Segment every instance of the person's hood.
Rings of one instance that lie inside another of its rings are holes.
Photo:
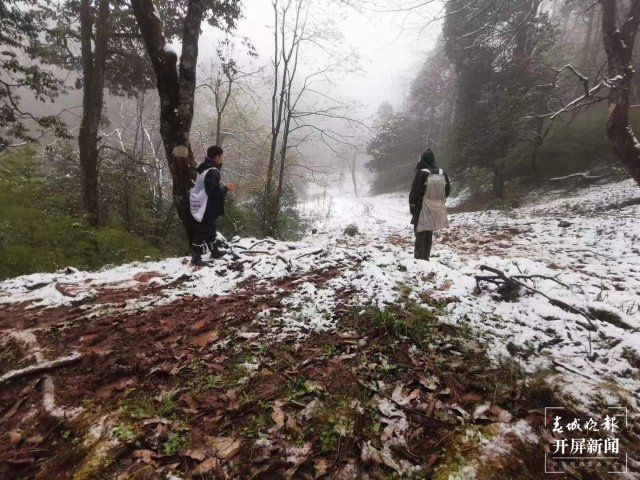
[[[197,170],[196,168],[197,173],[201,173],[208,169],[213,168],[221,169],[221,166],[218,166],[214,164],[213,160],[208,157],[206,157],[204,161],[198,165]]]
[[[416,170],[429,169],[434,169],[438,167],[436,167],[435,158],[433,152],[429,149],[422,154],[418,163]]]

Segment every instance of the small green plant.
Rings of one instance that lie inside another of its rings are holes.
[[[134,432],[133,427],[127,424],[121,424],[114,428],[113,432],[116,438],[121,441],[125,441],[129,439],[133,436]]]
[[[290,384],[287,390],[286,395],[289,400],[290,400],[305,396],[320,390],[320,388],[317,384],[312,381],[307,379],[303,380],[298,379],[294,383]]]
[[[258,437],[260,433],[268,428],[273,422],[270,416],[270,405],[262,402],[260,404],[261,409],[260,413],[252,416],[244,427],[242,432],[245,437],[254,439]]]
[[[326,344],[323,348],[323,356],[327,357],[331,357],[335,355],[338,351],[337,345],[333,344]]]
[[[156,416],[158,412],[153,400],[148,397],[144,392],[136,389],[132,389],[127,392],[122,406],[124,413],[131,418],[148,418]]]
[[[176,433],[171,433],[168,440],[163,445],[164,453],[167,455],[174,455],[180,452],[186,445],[186,440],[182,434]]]
[[[159,416],[172,419],[176,417],[178,412],[179,407],[177,401],[173,398],[168,398],[163,401],[158,410]]]
[[[382,309],[375,307],[370,309],[371,323],[375,330],[381,333],[385,333],[393,337],[407,337],[417,346],[421,348],[430,343],[433,342],[438,333],[438,328],[436,312],[445,308],[440,304],[432,310],[422,307],[413,302],[407,302],[401,307],[393,306]]]
[[[191,390],[198,394],[201,394],[218,387],[222,386],[222,380],[219,375],[207,374],[202,374],[195,377],[191,382],[189,386],[190,390]]]
[[[345,437],[353,433],[354,425],[354,421],[340,415],[329,415],[323,429],[320,434],[320,449],[323,453],[327,453],[336,449],[340,439]]]
[[[337,447],[338,437],[332,429],[328,428],[322,431],[320,435],[320,449],[322,453],[327,453],[333,451]]]

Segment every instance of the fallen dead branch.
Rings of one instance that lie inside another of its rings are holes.
[[[592,175],[587,172],[579,172],[581,173],[577,173],[561,177],[558,177],[550,178],[549,181],[559,181],[568,179],[573,178],[580,178],[586,180],[595,180],[604,178],[604,175]]]
[[[83,357],[79,352],[73,352],[73,354],[50,361],[35,364],[25,368],[10,371],[0,377],[0,385],[11,382],[17,379],[32,375],[39,373],[47,372],[76,363]]]
[[[587,376],[580,372],[561,363],[554,360],[552,360],[553,365],[557,366],[556,367],[564,369],[570,372],[580,376],[589,380],[592,380],[592,377]]]
[[[264,239],[253,244],[249,247],[245,249],[245,251],[249,251],[258,246],[264,243],[268,243],[272,245],[275,245],[275,241],[272,240],[268,238],[266,239]]]
[[[299,259],[306,256],[310,256],[317,255],[324,252],[324,247],[319,249],[318,249],[308,252],[302,254],[296,257],[295,258],[295,259]]]
[[[594,323],[595,318],[588,312],[560,300],[553,298],[523,282],[521,280],[541,277],[537,275],[530,276],[522,275],[508,277],[504,272],[494,268],[483,265],[479,267],[481,271],[487,271],[493,273],[493,276],[475,276],[477,286],[480,290],[482,281],[495,284],[502,287],[513,290],[520,288],[520,287],[544,297],[554,306],[568,312],[583,316],[595,332],[597,328]],[[592,353],[591,336],[591,330],[589,330],[589,357]]]
[[[579,252],[587,252],[597,256],[599,256],[612,260],[617,260],[616,258],[588,249],[578,249],[572,251]]]
[[[510,278],[519,279],[532,279],[536,278],[540,279],[544,279],[552,281],[570,290],[572,288],[571,287],[560,281],[557,278],[549,276],[543,275],[533,274],[535,275],[514,275]]]
[[[51,362],[46,360],[36,337],[32,331],[10,331],[9,336],[23,343],[28,347],[37,364],[22,370],[29,370],[27,374],[41,373],[78,361],[82,356],[77,352],[73,352],[70,356],[60,358]],[[50,414],[55,417],[62,418],[74,418],[82,411],[81,407],[69,409],[57,406],[55,400],[55,386],[51,375],[45,373],[42,385],[42,401],[44,409]],[[5,374],[0,380],[0,384],[4,383],[4,378],[12,375],[11,380],[26,375],[20,371],[13,371]],[[50,366],[52,362],[63,362],[59,365],[54,367]],[[41,366],[45,366],[44,370],[40,368]],[[48,364],[51,368],[45,368]],[[11,379],[7,377],[7,382]]]

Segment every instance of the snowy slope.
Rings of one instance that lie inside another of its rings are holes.
[[[627,201],[640,197],[640,189],[630,181],[593,187],[567,198],[542,198],[516,210],[467,213],[451,216],[451,227],[435,236],[432,262],[415,261],[412,255],[412,232],[405,193],[362,198],[347,194],[328,196],[324,204],[314,205],[318,232],[296,243],[236,239],[232,242],[240,260],[227,257],[211,268],[193,269],[185,259],[170,259],[160,262],[130,264],[95,272],[66,272],[30,275],[0,282],[0,303],[53,307],[79,304],[88,316],[114,306],[100,300],[108,290],[139,289],[141,293],[120,303],[118,308],[137,310],[169,302],[186,295],[206,296],[240,293],[243,283],[256,278],[267,291],[275,280],[296,277],[295,287],[276,312],[262,312],[255,321],[270,324],[273,337],[298,336],[313,330],[331,330],[336,326],[333,311],[346,297],[351,305],[374,304],[381,306],[399,301],[399,287],[411,290],[410,298],[419,301],[425,294],[448,301],[443,321],[467,325],[488,345],[493,358],[513,356],[528,369],[549,368],[557,372],[556,382],[584,409],[600,400],[619,405],[622,397],[637,407],[640,396],[640,380],[636,375],[640,353],[640,252],[638,248],[640,205]],[[585,317],[559,309],[541,295],[525,294],[510,302],[499,300],[491,290],[476,291],[475,277],[483,264],[511,274],[541,275],[557,279],[534,279],[529,284],[549,296],[582,309],[595,309],[604,320],[594,320],[596,331],[587,331]],[[308,280],[309,276],[331,270],[336,274],[320,287]],[[347,226],[356,225],[359,233],[351,238],[343,233]]]

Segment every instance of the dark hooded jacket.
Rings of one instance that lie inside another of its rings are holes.
[[[207,219],[214,219],[220,216],[224,215],[224,208],[225,198],[227,191],[227,187],[221,184],[221,176],[220,167],[215,166],[212,160],[207,157],[197,168],[197,173],[199,174],[210,168],[205,177],[204,186],[208,197],[206,210],[203,218],[203,222]]]
[[[425,187],[427,179],[430,174],[437,174],[439,169],[436,165],[434,156],[431,150],[427,150],[421,157],[416,167],[416,171],[409,197],[410,210],[412,217],[410,224],[417,225],[421,213],[423,197],[425,193]],[[451,187],[448,175],[444,172],[446,184],[445,192],[447,198],[450,194]]]

